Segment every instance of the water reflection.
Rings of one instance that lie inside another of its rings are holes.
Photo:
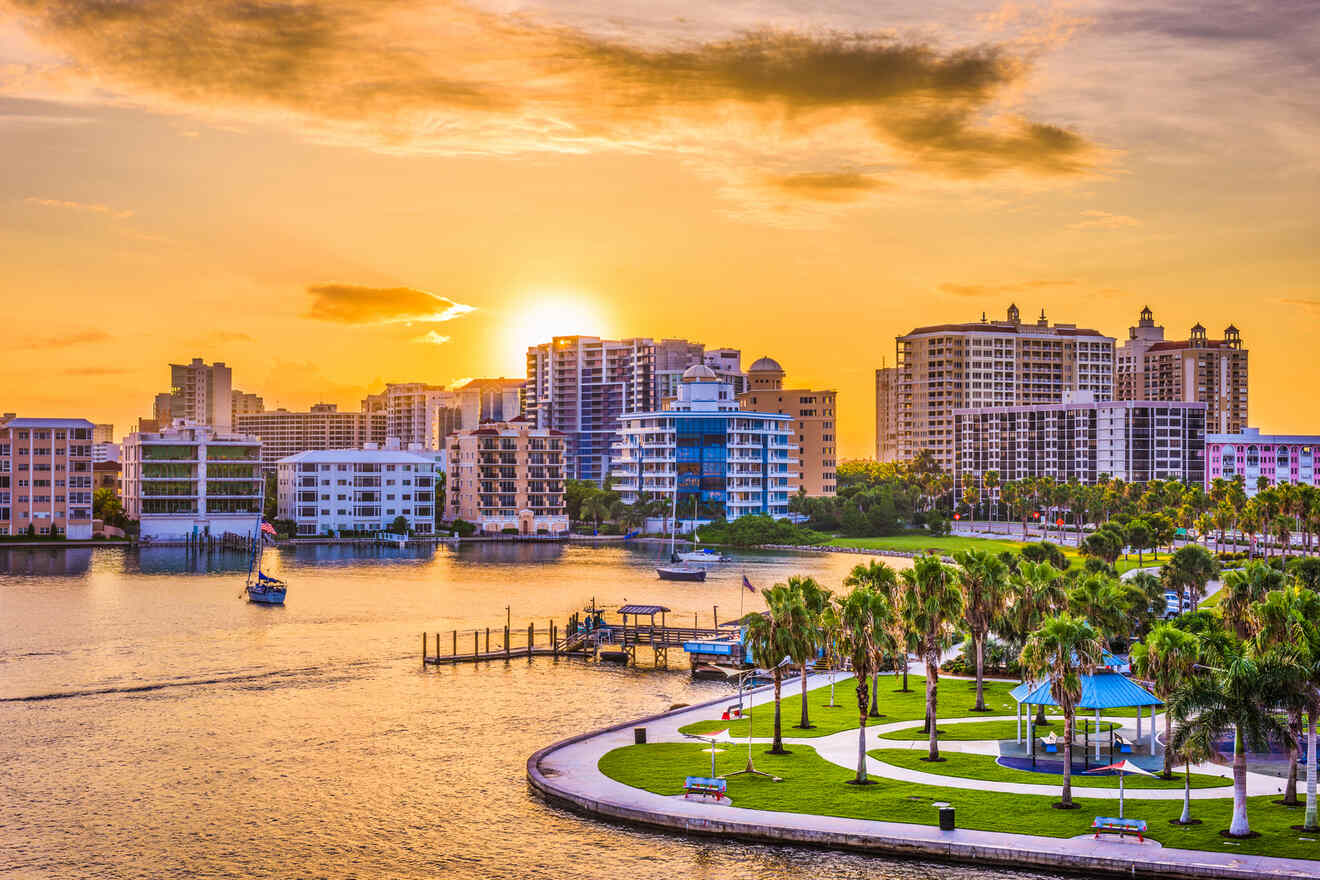
[[[93,556],[93,548],[0,548],[0,571],[17,574],[55,577],[86,574],[90,568]]]
[[[593,595],[608,603],[649,598],[706,617],[716,603],[736,614],[743,571],[759,585],[804,572],[835,588],[857,557],[748,555],[696,585],[656,581],[653,548],[492,544],[429,548],[304,547],[267,554],[268,563],[292,582],[287,608],[256,608],[237,598],[241,575],[233,561],[154,548],[138,555],[98,548],[72,577],[66,551],[8,551],[0,578],[0,765],[6,769],[0,820],[0,872],[24,876],[171,876],[427,878],[679,876],[693,880],[787,878],[995,878],[1020,874],[658,835],[599,823],[550,808],[529,796],[522,767],[530,752],[571,734],[722,694],[725,684],[692,681],[688,673],[544,660],[423,669],[417,639],[422,628],[472,627],[502,621],[508,604],[516,623],[559,616]],[[39,565],[62,566],[58,577],[39,574]]]

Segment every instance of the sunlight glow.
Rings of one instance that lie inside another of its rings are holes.
[[[512,363],[520,365],[524,362],[527,347],[549,341],[552,337],[574,335],[610,337],[612,322],[599,302],[580,292],[549,290],[533,292],[510,307],[506,333],[506,347]]]

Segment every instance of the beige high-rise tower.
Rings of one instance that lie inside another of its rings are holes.
[[[778,362],[768,357],[762,357],[750,366],[747,372],[749,390],[738,396],[739,405],[745,410],[793,416],[794,439],[799,449],[797,478],[790,487],[795,494],[799,487],[809,496],[833,496],[836,492],[837,443],[836,438],[836,390],[784,389],[785,372]]]

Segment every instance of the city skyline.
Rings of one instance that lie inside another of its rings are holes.
[[[678,3],[601,7],[562,0],[529,6],[351,2],[38,4],[5,0],[0,28],[0,124],[5,127],[0,205],[18,356],[0,366],[8,412],[77,415],[125,426],[148,412],[165,364],[200,354],[233,367],[236,386],[295,411],[325,400],[347,408],[388,381],[450,382],[471,376],[520,375],[526,347],[557,333],[700,340],[778,359],[803,386],[836,388],[841,396],[840,458],[863,457],[873,448],[873,371],[893,358],[891,340],[918,325],[1000,313],[1008,304],[1120,338],[1146,304],[1176,339],[1199,321],[1215,336],[1232,323],[1254,347],[1251,424],[1277,434],[1311,431],[1314,413],[1290,392],[1320,382],[1309,345],[1318,315],[1316,118],[1315,9],[1293,3],[1244,12],[1231,4],[949,2],[918,7],[773,4],[712,10]]]

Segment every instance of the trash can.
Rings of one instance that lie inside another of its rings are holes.
[[[634,728],[635,744],[646,744],[647,740],[646,735],[646,730],[644,727]]]
[[[953,807],[941,807],[939,810],[939,828],[943,831],[951,831],[955,829],[955,812]]]

